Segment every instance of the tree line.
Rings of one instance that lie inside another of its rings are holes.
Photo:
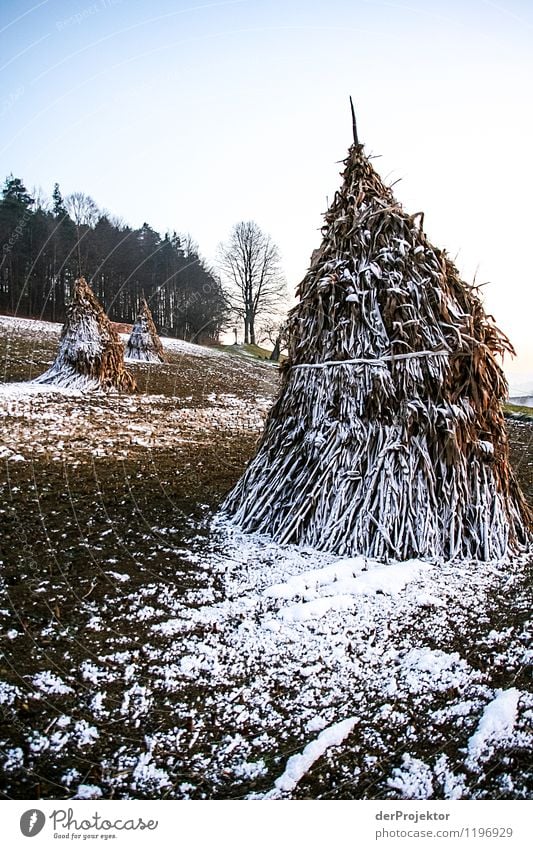
[[[280,308],[286,298],[286,286],[277,245],[254,221],[240,222],[234,226],[228,240],[219,245],[217,271],[207,265],[190,237],[167,232],[163,237],[146,223],[136,230],[100,210],[90,195],[78,191],[64,198],[56,182],[51,198],[31,195],[20,178],[10,175],[5,181],[0,202],[0,312],[62,322],[76,277],[85,276],[112,320],[124,323],[134,323],[142,295],[146,298],[161,334],[202,342],[218,341],[220,332],[235,322],[241,324],[245,344],[268,339],[278,348],[282,337]]]
[[[169,232],[162,236],[146,223],[139,229],[134,229],[98,209],[96,204],[88,195],[78,192],[63,199],[59,186],[55,184],[51,199],[30,194],[21,179],[11,175],[5,181],[0,202],[0,312],[62,322],[75,279],[85,275],[111,319],[118,322],[134,323],[143,293],[161,334],[197,341],[217,341],[220,332],[227,323],[230,309],[220,278],[201,258],[197,245],[188,237]]]

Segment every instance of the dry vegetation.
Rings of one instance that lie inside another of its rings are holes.
[[[165,362],[166,358],[163,347],[156,329],[150,309],[144,297],[141,300],[140,309],[131,333],[126,345],[126,355],[127,359],[152,362]]]
[[[264,588],[332,560],[211,527],[212,516],[251,458],[269,400],[277,390],[277,369],[253,360],[172,342],[166,365],[132,364],[138,393],[7,395],[2,400],[1,577],[0,755],[3,761],[2,793],[11,798],[70,798],[82,783],[107,798],[236,798],[270,791],[291,755],[303,749],[323,725],[357,714],[359,722],[345,744],[321,758],[290,795],[296,798],[446,798],[523,798],[532,792],[527,769],[527,712],[533,707],[526,673],[528,598],[527,562],[515,562],[514,568],[436,569],[399,595],[359,596],[353,610],[334,612],[319,621],[287,622],[288,603],[264,595]],[[56,351],[59,327],[22,325],[0,336],[0,373],[4,380],[28,379],[46,368]],[[465,748],[496,688],[516,688],[522,695],[514,734],[465,767]],[[524,422],[509,422],[513,464],[525,492],[532,496],[531,426]],[[430,658],[440,672],[421,671],[422,690],[413,676]]]
[[[299,289],[299,301],[290,314],[288,352],[280,394],[269,416],[259,451],[224,507],[244,530],[270,534],[281,543],[297,543],[343,554],[364,553],[371,557],[404,559],[415,556],[490,559],[520,550],[531,541],[531,515],[509,466],[507,438],[502,407],[508,388],[496,357],[513,349],[484,310],[477,290],[463,282],[446,254],[433,246],[422,231],[422,214],[407,215],[378,176],[359,144],[353,144],[345,164],[343,183],[325,217],[322,242]]]
[[[57,356],[50,368],[43,374],[35,378],[36,383],[55,385],[61,387],[81,389],[114,389],[127,392],[135,390],[135,381],[124,365],[124,347],[118,334],[85,279],[81,278],[76,280],[72,298],[66,309],[66,318],[61,335]]]

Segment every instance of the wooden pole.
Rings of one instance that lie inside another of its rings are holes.
[[[355,145],[359,145],[357,130],[356,120],[354,107],[351,95],[350,98],[350,102],[352,118],[352,123],[354,143]]]

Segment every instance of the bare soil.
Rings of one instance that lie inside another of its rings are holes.
[[[147,602],[155,612],[151,622],[163,621],[163,587],[193,604],[222,597],[222,584],[207,572],[202,556],[212,546],[209,521],[251,457],[279,378],[275,367],[251,359],[220,354],[170,350],[168,365],[131,365],[140,390],[136,395],[46,396],[10,400],[2,419],[3,470],[0,479],[0,555],[4,593],[0,615],[2,656],[0,678],[18,690],[16,696],[0,705],[0,749],[8,763],[15,750],[21,750],[21,765],[5,768],[1,791],[6,798],[69,798],[79,783],[102,786],[107,797],[235,798],[270,787],[288,755],[299,748],[299,734],[284,729],[282,750],[276,755],[265,738],[265,770],[258,776],[233,773],[217,760],[223,742],[229,748],[236,729],[219,705],[233,693],[213,694],[208,677],[195,679],[174,691],[156,691],[149,710],[118,710],[127,684],[130,663],[140,687],[150,679],[153,660],[142,607]],[[360,727],[359,736],[369,735],[358,762],[348,750],[334,762],[323,761],[300,783],[296,797],[390,798],[384,783],[401,748],[396,738],[389,750],[368,744],[374,732]],[[0,380],[24,381],[47,369],[56,351],[57,332],[36,336],[30,332],[5,333],[0,339]],[[148,737],[179,726],[181,758],[158,744],[157,763],[168,763],[171,785],[132,784],[133,752],[141,751]],[[488,764],[480,791],[481,798],[522,798],[528,794],[526,749],[518,747],[508,756],[516,783],[507,790],[497,781],[502,763]],[[509,421],[512,462],[528,500],[533,503],[533,429],[529,422]],[[501,630],[503,621],[517,643],[523,642],[528,580],[521,574],[516,579],[521,588],[517,603],[502,588],[494,595],[494,626]],[[66,714],[72,726],[87,721],[98,728],[99,739],[90,746],[74,736],[69,743],[40,751]],[[480,671],[494,658],[476,630],[476,611],[464,611],[471,632],[469,660]],[[502,686],[526,687],[525,669],[519,657],[514,668],[507,653],[501,669],[495,668],[493,681]],[[41,693],[32,681],[42,669],[55,670],[73,691],[67,694]],[[459,746],[444,731],[432,743],[426,733],[420,746],[456,756]],[[295,684],[287,681],[272,687],[271,700],[283,715]],[[159,663],[171,665],[176,638],[161,639]],[[105,681],[108,710],[99,713],[94,701],[100,674]],[[462,650],[465,633],[449,631],[447,650]],[[262,730],[252,724],[238,729],[244,740],[257,739]],[[198,632],[208,642],[214,626],[206,623]],[[94,680],[81,672],[94,662]],[[122,616],[127,599],[133,614]]]

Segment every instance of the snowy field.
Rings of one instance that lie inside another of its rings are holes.
[[[60,326],[0,318],[1,584],[0,756],[3,760],[3,794],[16,798],[384,798],[395,799],[524,798],[531,795],[531,647],[529,556],[507,563],[378,563],[362,558],[342,559],[245,535],[215,517],[218,506],[251,455],[276,387],[277,372],[269,365],[168,339],[169,364],[132,367],[142,391],[132,396],[39,391],[25,382],[52,361]],[[533,426],[515,420],[509,424],[515,469],[529,498],[532,493]]]
[[[520,406],[531,407],[533,412],[533,394],[528,396],[522,396],[514,397],[510,398],[511,403]]]

